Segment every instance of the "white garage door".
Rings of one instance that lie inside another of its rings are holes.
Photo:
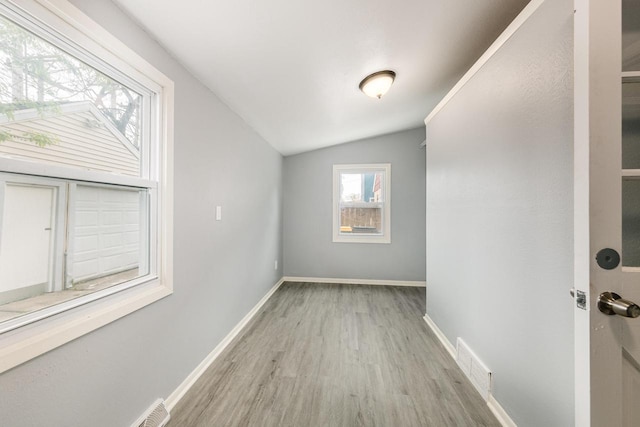
[[[139,191],[135,190],[116,189],[81,185],[77,185],[73,197],[73,218],[71,226],[72,239],[72,247],[69,273],[72,284],[133,269],[138,267],[140,256],[140,208],[141,200]]]

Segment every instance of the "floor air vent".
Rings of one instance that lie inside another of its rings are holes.
[[[162,427],[166,425],[170,419],[170,415],[162,399],[158,399],[131,427]]]
[[[461,338],[457,338],[457,350],[456,361],[462,370],[485,400],[488,400],[492,387],[492,373],[473,352]]]

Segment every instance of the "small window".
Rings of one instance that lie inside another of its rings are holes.
[[[334,189],[333,206],[333,242],[370,243],[391,243],[390,220],[390,184],[391,164],[367,164],[365,165],[334,165],[333,172]]]

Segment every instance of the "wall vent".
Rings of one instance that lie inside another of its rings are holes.
[[[457,345],[456,360],[459,366],[484,399],[488,401],[492,386],[492,373],[482,362],[462,339],[458,337],[457,340]]]
[[[166,425],[170,419],[170,415],[162,399],[157,399],[145,412],[131,427],[162,427]]]

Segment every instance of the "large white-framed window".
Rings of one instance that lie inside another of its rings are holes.
[[[173,82],[65,0],[11,0],[0,3],[0,373],[172,293],[172,204]]]
[[[391,211],[391,164],[385,163],[383,164],[345,164],[333,165],[333,242],[368,243],[391,243],[390,219]]]

